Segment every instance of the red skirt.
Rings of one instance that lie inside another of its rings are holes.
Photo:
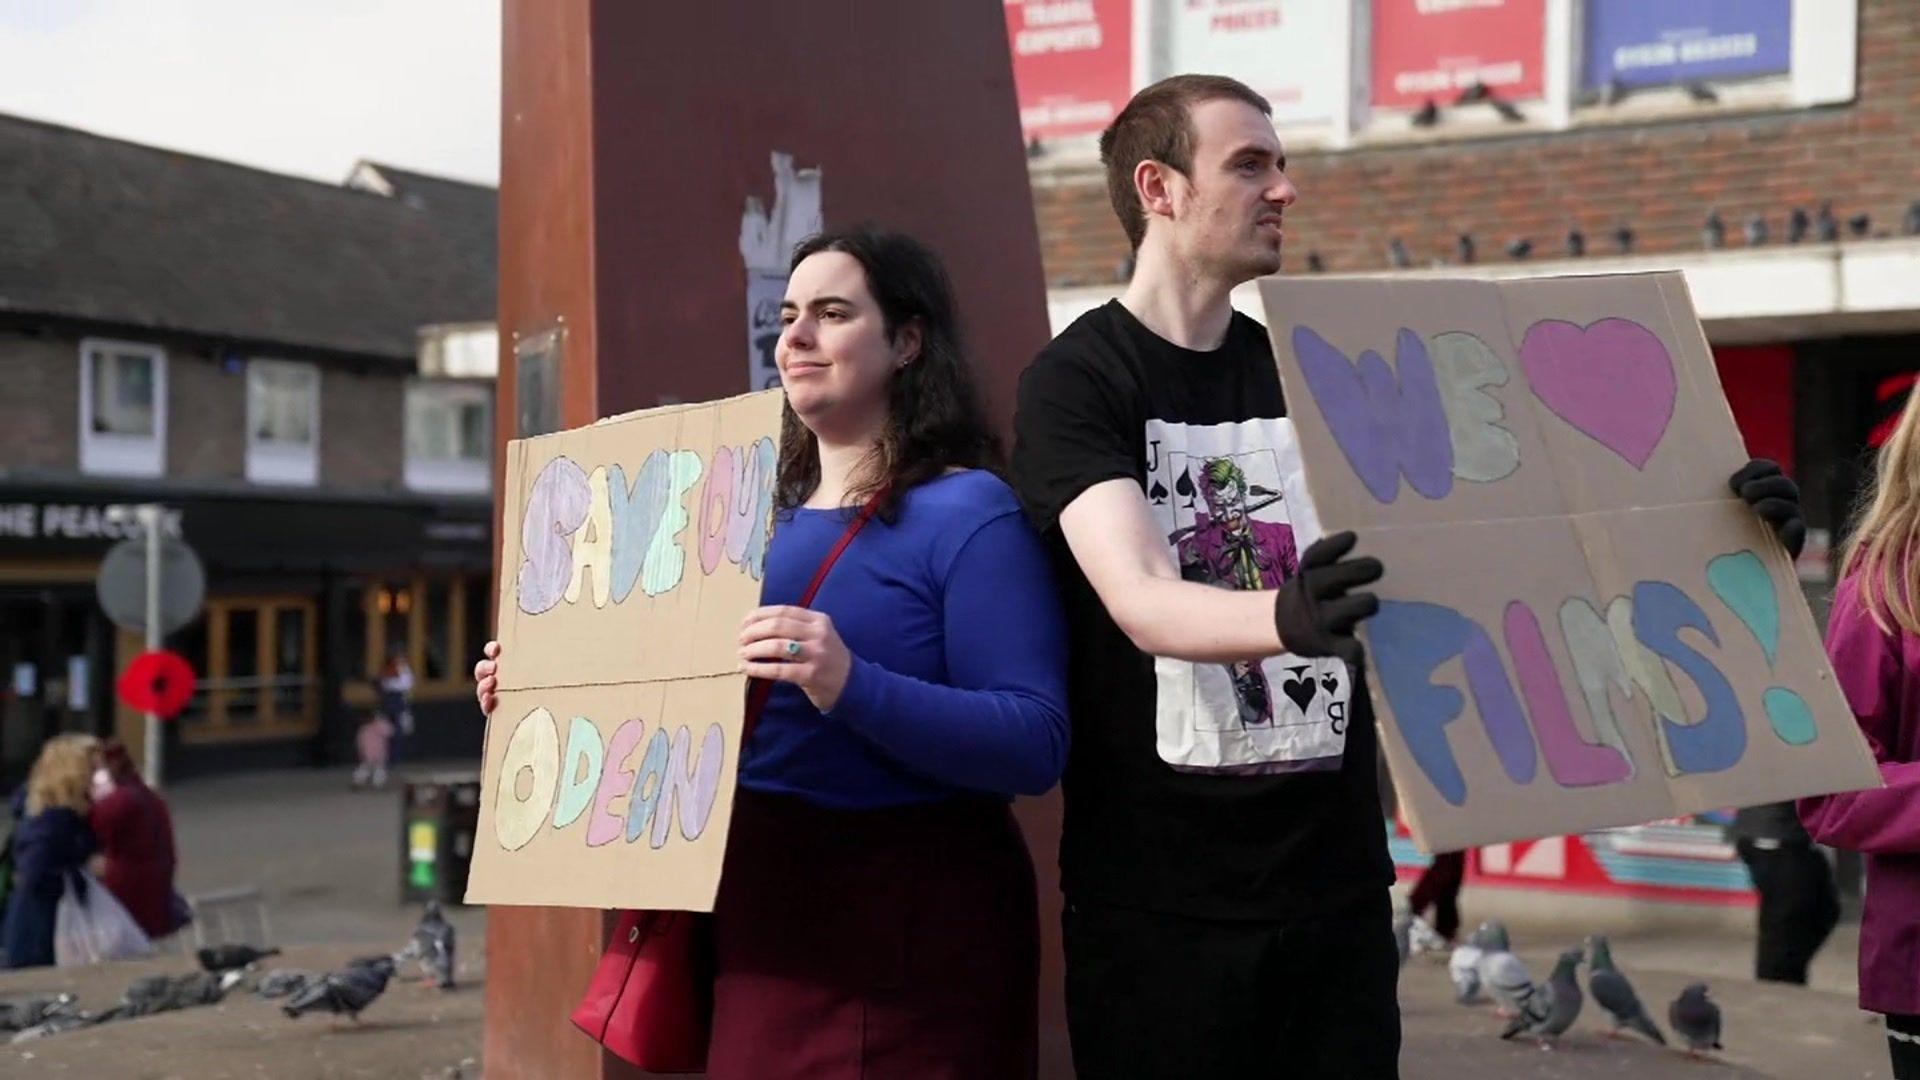
[[[834,811],[791,797],[751,793],[738,790],[714,922],[717,975],[708,1075],[716,1080],[815,1078],[1016,1080],[1036,1073],[1038,934],[1033,868],[1023,839],[1006,804],[970,799],[868,811]]]

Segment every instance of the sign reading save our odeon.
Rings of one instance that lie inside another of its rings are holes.
[[[739,622],[758,602],[771,518],[781,394],[774,390],[714,403],[649,410],[574,430],[509,443],[506,463],[498,637],[502,644],[499,703],[487,726],[480,823],[467,898],[477,903],[709,910],[715,897],[731,809],[746,682],[735,657]]]
[[[1327,530],[1356,529],[1360,551],[1384,560],[1380,613],[1364,625],[1371,687],[1397,789],[1416,837],[1430,851],[1630,824],[1681,814],[1880,785],[1880,777],[1835,680],[1785,550],[1726,484],[1746,456],[1680,273],[1509,281],[1336,279],[1262,281],[1267,318],[1317,514]]]

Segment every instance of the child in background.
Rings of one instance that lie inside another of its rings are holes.
[[[353,775],[353,786],[359,788],[370,785],[376,788],[384,788],[386,783],[394,725],[383,713],[376,712],[367,718],[357,729],[356,735],[359,763]]]

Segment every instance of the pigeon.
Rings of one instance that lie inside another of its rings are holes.
[[[1763,214],[1755,214],[1748,221],[1744,229],[1747,246],[1754,247],[1762,246],[1768,242],[1769,232],[1767,222]]]
[[[1438,123],[1440,112],[1438,104],[1433,98],[1427,98],[1419,109],[1413,115],[1410,120],[1412,125],[1418,127],[1430,127]]]
[[[179,976],[157,975],[136,980],[124,993],[122,1001],[114,1010],[117,1017],[129,1018],[217,1003],[245,976],[238,968],[218,973],[194,972]]]
[[[1547,983],[1541,986],[1529,987],[1530,992],[1519,1001],[1519,1015],[1512,1019],[1500,1037],[1508,1040],[1523,1032],[1539,1039],[1543,1048],[1549,1048],[1549,1040],[1562,1034],[1570,1028],[1580,1013],[1584,998],[1576,977],[1576,969],[1585,956],[1581,949],[1570,949],[1561,953]]]
[[[400,961],[405,957],[407,951],[403,950],[398,954],[378,954],[359,957],[349,960],[345,966],[349,968],[371,968],[379,971],[390,979],[396,972]]]
[[[1521,997],[1531,993],[1532,981],[1527,968],[1511,951],[1508,933],[1504,925],[1496,920],[1483,923],[1476,935],[1481,939],[1483,952],[1479,962],[1480,985],[1494,1000],[1499,1014],[1508,1018],[1516,1015]]]
[[[1920,235],[1920,200],[1915,200],[1909,205],[1903,219],[1903,234],[1909,236]]]
[[[1533,249],[1533,241],[1529,238],[1524,237],[1516,239],[1509,244],[1506,250],[1510,257],[1517,260],[1523,260],[1529,257]]]
[[[282,951],[277,948],[259,949],[246,943],[218,945],[199,949],[196,954],[200,965],[204,971],[214,973],[244,968],[265,958],[277,955]]]
[[[1823,202],[1818,209],[1815,221],[1816,239],[1822,242],[1832,242],[1838,240],[1840,225],[1830,202]]]
[[[310,983],[320,978],[319,973],[289,969],[269,972],[262,976],[255,988],[255,993],[260,997],[270,999],[287,996],[296,993]]]
[[[1405,268],[1411,266],[1412,261],[1409,253],[1402,240],[1398,236],[1390,238],[1388,249],[1388,256],[1389,264],[1395,268]]]
[[[1525,116],[1518,107],[1507,101],[1497,98],[1490,98],[1489,103],[1490,107],[1506,122],[1519,122],[1524,120]]]
[[[1326,268],[1323,257],[1317,251],[1309,251],[1307,258],[1307,267],[1309,272],[1314,273],[1320,273],[1325,272]]]
[[[352,965],[325,975],[294,993],[281,1010],[288,1018],[297,1018],[305,1013],[322,1010],[336,1015],[343,1014],[357,1022],[359,1014],[384,992],[392,972],[391,962],[384,966],[376,964]]]
[[[1613,963],[1608,940],[1604,935],[1595,934],[1586,938],[1591,954],[1588,988],[1594,1001],[1609,1013],[1613,1023],[1607,1037],[1617,1037],[1622,1028],[1631,1029],[1662,1045],[1666,1043],[1664,1036],[1646,1013],[1629,980]]]
[[[1708,84],[1702,81],[1694,80],[1686,83],[1684,87],[1690,99],[1695,102],[1705,104],[1715,103],[1719,101],[1718,93]]]
[[[1484,952],[1482,934],[1476,930],[1465,943],[1455,948],[1449,958],[1448,969],[1450,979],[1455,989],[1455,1002],[1464,1005],[1476,1004],[1484,1001],[1479,965]]]
[[[19,1032],[43,1023],[57,1016],[72,1013],[76,997],[70,993],[63,993],[51,998],[33,998],[12,1002],[0,1002],[0,1032]]]
[[[1586,239],[1584,233],[1577,228],[1569,231],[1566,237],[1566,244],[1567,254],[1571,257],[1583,257],[1586,252]]]
[[[56,1013],[31,1026],[14,1033],[7,1041],[12,1045],[89,1026],[112,1017],[108,1014],[98,1018],[79,1011]]]
[[[438,901],[429,901],[410,943],[405,951],[418,960],[428,982],[445,990],[455,990],[455,928],[446,920]]]
[[[1694,983],[1687,986],[1669,1006],[1669,1024],[1685,1044],[1688,1057],[1701,1057],[1706,1050],[1724,1049],[1720,1040],[1721,1028],[1721,1013],[1719,1007],[1707,997],[1708,987],[1703,983]]]
[[[1476,245],[1474,239],[1470,233],[1461,233],[1458,237],[1456,243],[1456,250],[1458,261],[1463,264],[1472,264],[1475,260]]]
[[[1847,218],[1847,226],[1849,234],[1856,238],[1866,238],[1871,230],[1871,215],[1867,212],[1862,212]]]
[[[1805,209],[1800,207],[1794,207],[1789,213],[1788,234],[1787,239],[1789,244],[1798,244],[1806,238],[1811,226],[1811,220]]]
[[[1726,223],[1717,210],[1710,211],[1703,225],[1702,234],[1703,247],[1710,249],[1719,249],[1725,247],[1726,233]]]
[[[1613,236],[1620,254],[1630,254],[1633,249],[1635,238],[1635,232],[1630,226],[1622,225],[1615,229]]]

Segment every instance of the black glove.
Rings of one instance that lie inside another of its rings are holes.
[[[1797,483],[1784,474],[1780,466],[1771,460],[1755,458],[1731,476],[1729,483],[1732,490],[1769,524],[1792,558],[1798,558],[1807,536]]]
[[[1374,557],[1344,558],[1354,548],[1357,538],[1351,530],[1325,536],[1308,547],[1301,557],[1298,572],[1280,587],[1275,601],[1275,624],[1285,651],[1305,657],[1336,656],[1357,667],[1364,662],[1363,646],[1354,636],[1355,625],[1378,612],[1378,599],[1373,593],[1349,593],[1350,589],[1378,581],[1384,572],[1381,562]]]

